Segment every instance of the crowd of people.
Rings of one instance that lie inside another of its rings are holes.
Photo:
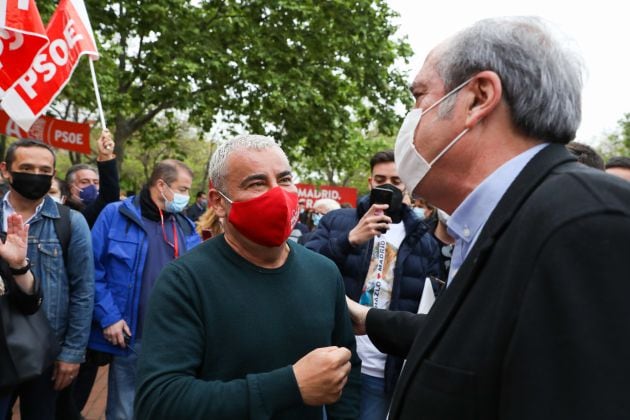
[[[488,18],[444,41],[431,52],[410,87],[416,102],[400,128],[395,147],[366,158],[369,193],[348,208],[331,199],[320,199],[308,210],[298,196],[291,164],[274,138],[244,134],[221,144],[209,160],[209,191],[199,191],[190,204],[194,174],[184,162],[169,158],[158,163],[140,192],[121,199],[113,139],[106,129],[99,138],[96,165],[74,164],[63,179],[57,177],[55,152],[47,144],[23,139],[9,145],[0,170],[9,188],[2,199],[0,259],[0,418],[9,418],[18,397],[21,419],[80,419],[100,366],[109,364],[106,419],[210,418],[215,419],[563,419],[626,418],[630,412],[629,341],[624,338],[630,321],[625,276],[630,270],[630,157],[614,157],[605,162],[590,146],[573,141],[580,122],[582,71],[580,61],[540,18]],[[40,351],[55,351],[55,358],[36,371],[22,369],[27,355],[18,353],[8,316],[29,317],[43,313],[51,339],[41,336]]]

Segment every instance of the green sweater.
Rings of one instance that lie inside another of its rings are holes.
[[[360,361],[356,355],[354,338],[346,307],[342,277],[333,262],[290,241],[290,253],[284,265],[277,269],[266,269],[255,266],[235,253],[221,235],[204,243],[165,267],[157,281],[149,302],[143,339],[135,407],[137,419],[181,418],[188,419],[322,419],[322,407],[311,407],[303,403],[292,367],[295,362],[315,348],[334,345],[351,349],[353,354],[351,375],[340,399],[336,404],[326,407],[329,419],[349,419],[358,417],[360,398]]]

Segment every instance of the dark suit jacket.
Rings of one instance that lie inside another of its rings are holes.
[[[367,320],[368,335],[380,350],[409,358],[393,395],[390,419],[630,419],[630,183],[580,165],[559,145],[550,145],[533,158],[510,187],[491,215],[469,255],[450,285],[438,299],[428,316],[370,309]]]

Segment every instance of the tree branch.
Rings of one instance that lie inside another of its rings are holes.
[[[158,113],[171,107],[171,101],[166,101],[156,107],[152,110],[142,115],[134,117],[130,120],[129,125],[132,131],[136,131],[152,120]]]

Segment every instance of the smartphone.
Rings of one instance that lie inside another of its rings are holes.
[[[370,207],[374,204],[386,204],[390,206],[392,205],[393,193],[390,189],[376,187],[371,190],[370,195]],[[383,228],[378,230],[382,233],[386,233],[388,230]],[[384,212],[387,214],[387,211]]]
[[[387,204],[391,206],[392,203],[393,193],[390,189],[376,187],[371,190],[370,195],[370,206],[374,204]]]

